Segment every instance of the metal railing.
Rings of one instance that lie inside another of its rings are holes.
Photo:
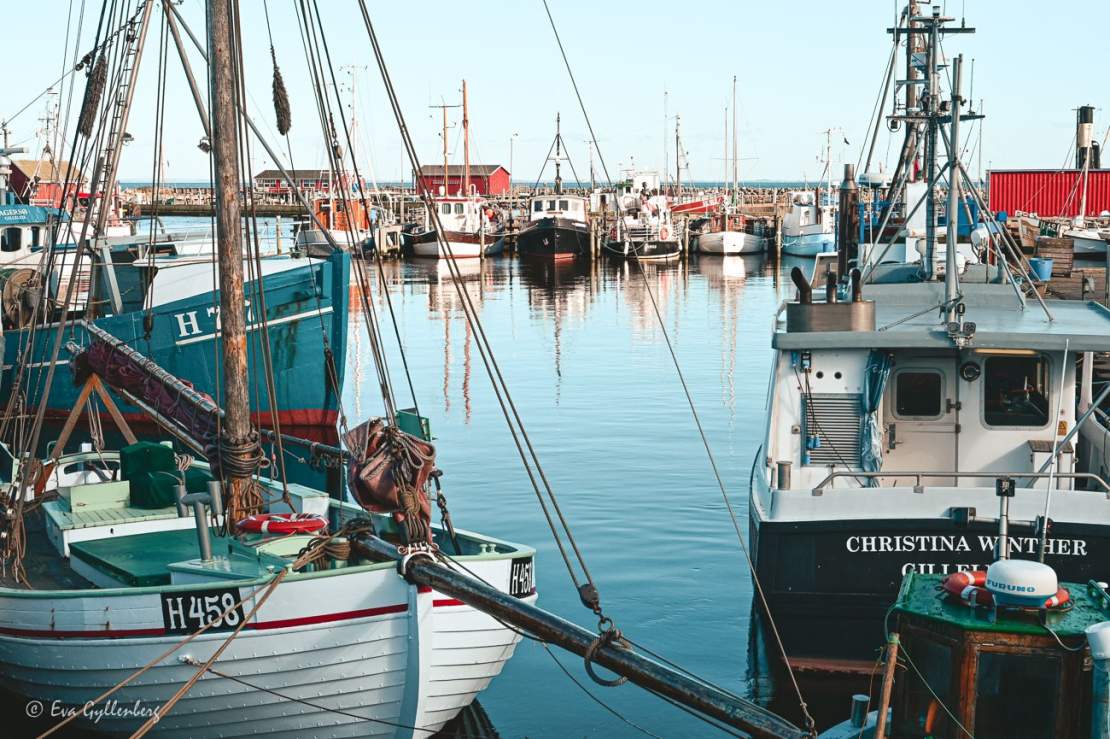
[[[820,496],[834,479],[842,477],[859,479],[896,478],[912,477],[915,482],[912,490],[916,493],[924,493],[923,477],[974,478],[996,479],[1008,477],[1018,479],[1036,479],[1053,477],[1063,479],[1082,479],[1095,481],[1110,499],[1110,484],[1097,474],[1084,472],[1027,472],[1023,473],[1001,472],[962,472],[947,470],[923,471],[887,471],[869,472],[842,470],[831,472],[812,489],[812,495]]]

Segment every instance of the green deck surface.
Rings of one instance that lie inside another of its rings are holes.
[[[897,612],[923,617],[967,630],[1002,632],[1020,634],[1045,635],[1047,630],[1038,622],[1036,612],[1020,612],[998,609],[996,621],[991,621],[992,609],[983,607],[973,608],[943,594],[940,588],[944,575],[927,575],[910,573],[905,576],[894,608]],[[1109,599],[1089,596],[1087,586],[1075,583],[1060,583],[1070,594],[1071,609],[1049,611],[1046,623],[1060,636],[1082,636],[1088,626],[1110,620]]]
[[[195,529],[186,529],[147,533],[74,543],[70,545],[70,555],[131,587],[141,587],[167,585],[171,580],[171,565],[178,565],[172,569],[181,572],[187,571],[203,572],[224,578],[237,579],[254,579],[265,575],[269,568],[279,569],[287,565],[287,560],[243,545],[232,538],[220,537],[213,533],[211,537],[213,554],[221,563],[209,565],[197,562],[199,551]]]

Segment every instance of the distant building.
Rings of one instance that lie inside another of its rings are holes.
[[[83,195],[86,184],[83,173],[66,161],[53,162],[49,160],[13,159],[9,181],[10,190],[19,201],[31,205],[50,207],[59,207],[63,199],[63,190],[68,186],[71,195],[75,189]]]
[[[1037,214],[1042,217],[1072,217],[1078,214],[1082,200],[1084,173],[1081,169],[1045,170],[1026,169],[1022,170],[992,170],[988,172],[989,208],[995,212],[1005,211],[1010,215],[1020,212]],[[1110,169],[1089,169],[1086,176],[1087,182],[1086,215],[1095,216],[1104,211],[1110,211]]]
[[[463,165],[449,165],[445,182],[443,165],[426,165],[421,167],[414,178],[418,192],[429,192],[436,196],[441,193],[441,187],[446,186],[443,192],[448,195],[457,195],[463,192],[465,174]],[[479,195],[494,196],[508,194],[511,188],[509,171],[500,165],[470,165],[470,183],[472,191]]]
[[[333,184],[337,184],[337,179],[329,169],[294,169],[289,172],[299,189],[306,194],[326,194],[331,192]],[[267,169],[254,176],[254,187],[263,192],[278,194],[291,194],[287,180],[280,170],[274,169]],[[350,179],[347,175],[338,178],[338,182],[346,182]]]

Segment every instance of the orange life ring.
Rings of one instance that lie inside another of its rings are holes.
[[[241,531],[255,533],[284,534],[313,533],[327,528],[327,520],[315,514],[299,513],[295,514],[260,514],[250,516],[238,522],[236,527]]]
[[[956,572],[946,576],[942,582],[942,588],[949,594],[958,598],[968,606],[994,606],[993,594],[985,588],[986,578],[986,572],[982,570]],[[1047,608],[1059,608],[1068,602],[1070,598],[1069,592],[1064,588],[1060,587],[1055,595],[1047,599],[1042,607]]]
[[[669,240],[671,234],[670,231],[670,227],[666,225],[662,225],[659,230],[659,236],[660,240],[664,241]]]

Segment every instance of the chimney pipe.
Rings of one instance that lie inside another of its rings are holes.
[[[854,303],[862,301],[862,295],[861,274],[860,270],[857,268],[851,271],[851,299]]]
[[[830,270],[826,274],[826,303],[831,304],[836,303],[837,279],[837,275],[834,271]]]
[[[839,193],[837,232],[837,266],[839,275],[848,274],[850,262],[858,260],[859,231],[859,192],[855,177],[855,169],[853,164],[844,164],[844,176]]]
[[[1098,143],[1093,140],[1094,116],[1094,106],[1086,105],[1077,109],[1076,148],[1076,169],[1083,169],[1086,162],[1088,169],[1100,169],[1100,153]]]
[[[812,303],[812,287],[806,279],[801,269],[795,266],[791,271],[790,275],[792,280],[798,291],[798,302],[803,305],[808,305]]]

